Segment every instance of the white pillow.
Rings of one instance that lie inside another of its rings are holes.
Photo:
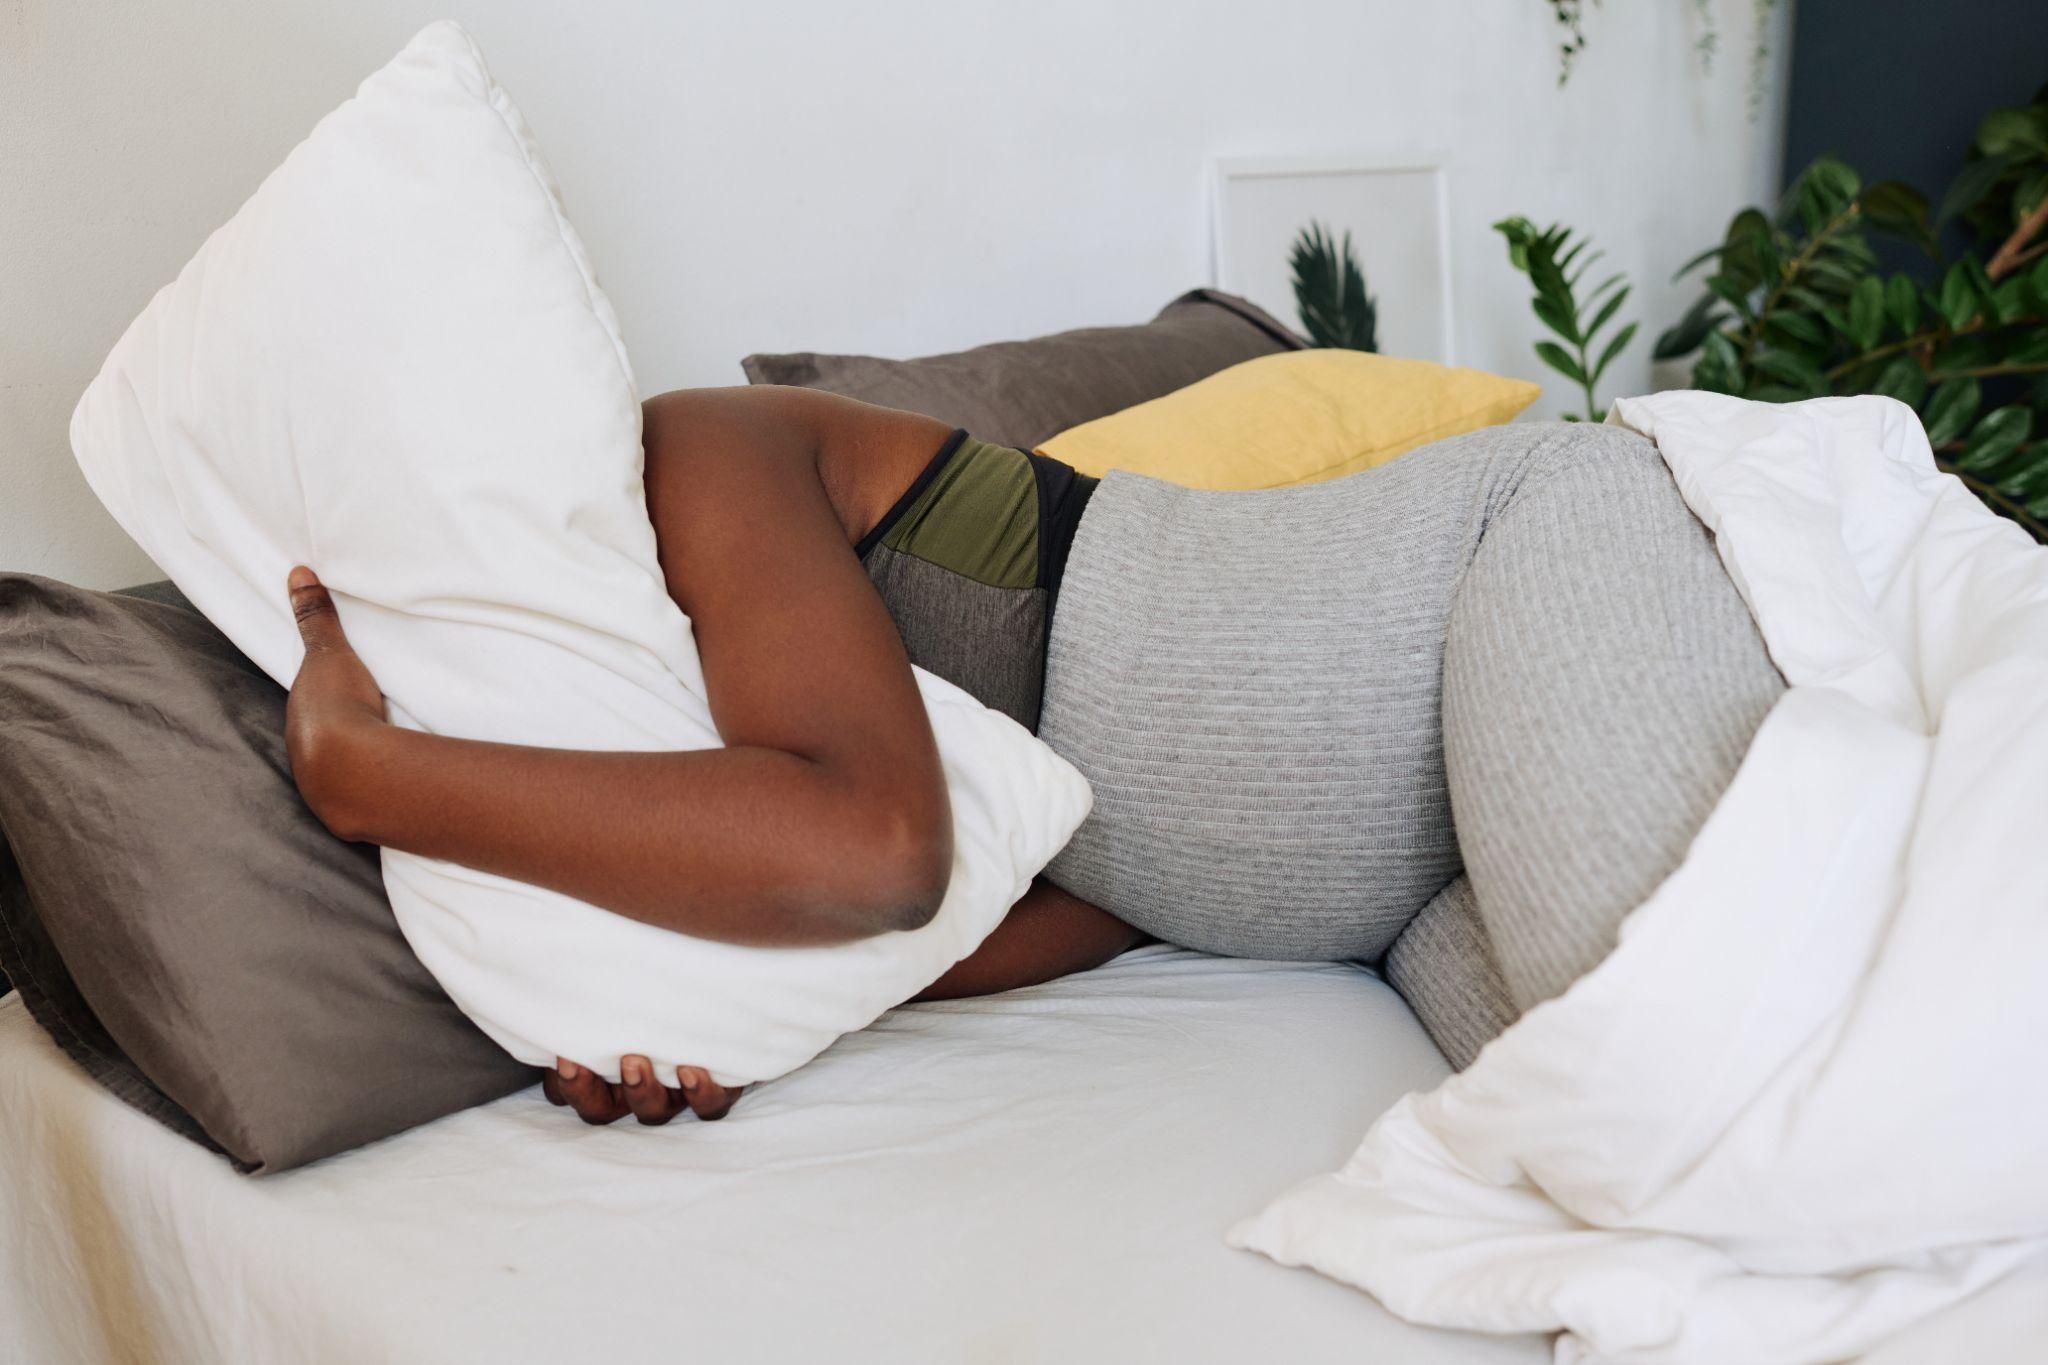
[[[301,144],[130,327],[75,410],[71,440],[88,481],[120,523],[245,654],[287,684],[301,659],[283,580],[295,561],[316,567],[400,724],[443,734],[585,749],[692,749],[717,745],[688,621],[665,591],[643,498],[640,405],[617,323],[524,121],[458,25],[429,26]],[[1088,813],[1086,780],[1021,727],[941,680],[919,673],[951,794],[957,852],[950,890],[930,926],[833,948],[759,950],[691,939],[505,879],[387,849],[383,873],[398,921],[415,951],[469,1016],[520,1060],[539,1065],[563,1055],[616,1076],[621,1053],[644,1052],[659,1066],[701,1064],[725,1085],[761,1081],[791,1070],[928,984],[979,944]]]

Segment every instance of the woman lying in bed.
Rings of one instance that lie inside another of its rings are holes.
[[[1377,960],[1412,919],[1471,914],[1465,868],[1488,932],[1536,940],[1535,965],[1505,982],[1520,1009],[1559,991],[1609,949],[1618,919],[1676,865],[1782,685],[1734,589],[1649,444],[1609,428],[1521,424],[1442,442],[1346,480],[1264,493],[1199,493],[1120,473],[1098,484],[1049,459],[983,443],[932,420],[811,391],[767,387],[668,393],[645,404],[646,495],[669,591],[692,622],[722,750],[644,753],[571,752],[453,739],[387,724],[381,695],[311,571],[295,569],[289,588],[307,650],[287,715],[292,770],[309,805],[335,833],[528,881],[679,933],[754,945],[830,944],[924,925],[943,900],[952,860],[949,808],[935,743],[909,666],[920,664],[1036,730],[1090,779],[1095,813],[990,938],[919,998],[995,993],[1096,966],[1150,936],[1205,951],[1275,958]],[[691,1066],[668,1078],[629,1056],[617,1087],[567,1058],[544,1077],[548,1095],[592,1122],[722,1116],[737,1097]]]

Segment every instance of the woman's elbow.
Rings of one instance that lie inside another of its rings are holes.
[[[926,803],[880,806],[864,822],[862,857],[851,860],[861,871],[862,886],[855,888],[859,927],[868,935],[922,929],[936,917],[950,886],[954,857],[950,808],[942,797],[933,809]]]

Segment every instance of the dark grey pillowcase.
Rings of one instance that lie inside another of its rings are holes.
[[[1242,361],[1308,345],[1281,323],[1243,298],[1199,288],[1169,303],[1151,322],[1142,325],[1080,329],[1024,341],[1000,342],[961,352],[907,360],[810,353],[747,356],[741,363],[749,383],[791,385],[833,392],[880,405],[929,415],[993,443],[1028,450],[1069,428],[1177,390]]]
[[[116,596],[29,575],[0,573],[0,963],[35,1018],[78,1063],[125,1100],[179,1131],[211,1142],[247,1171],[278,1171],[367,1143],[530,1085],[534,1077],[458,1012],[410,950],[390,913],[374,849],[334,839],[303,804],[288,773],[283,733],[285,695],[166,583]]]

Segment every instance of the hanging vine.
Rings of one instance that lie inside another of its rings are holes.
[[[1760,115],[1768,87],[1771,22],[1779,0],[1752,0],[1752,40],[1748,55],[1747,96],[1748,117],[1753,121]],[[1585,50],[1584,14],[1585,0],[1547,0],[1560,33],[1558,82],[1561,87],[1568,83],[1578,59]],[[1703,73],[1710,73],[1720,50],[1720,34],[1713,0],[1691,0],[1698,35],[1693,45]]]

